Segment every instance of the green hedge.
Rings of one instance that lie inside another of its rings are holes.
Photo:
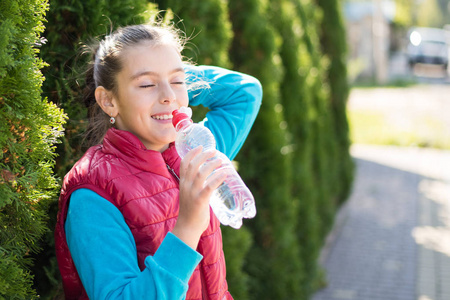
[[[223,0],[195,1],[182,1],[170,0],[168,1],[158,1],[158,8],[166,12],[166,17],[172,17],[172,21],[175,23],[182,21],[179,25],[190,39],[186,49],[183,54],[196,64],[210,64],[225,67],[230,67],[231,63],[228,55],[231,44],[233,33],[231,29],[231,23],[228,17],[228,8]],[[248,299],[248,290],[249,276],[243,269],[245,258],[252,242],[251,234],[248,229],[244,227],[237,231],[228,227],[223,227],[223,240],[227,269],[227,278],[230,291],[236,299]],[[202,120],[207,110],[197,106],[194,110],[194,116],[195,120]]]
[[[44,62],[37,57],[41,43],[40,35],[44,29],[43,23],[45,12],[48,8],[48,3],[44,0],[21,1],[1,1],[0,9],[0,143],[2,151],[0,155],[0,299],[31,299],[37,294],[32,287],[34,274],[30,274],[29,267],[33,263],[29,255],[39,250],[39,240],[48,229],[46,225],[47,207],[55,198],[59,186],[52,170],[55,160],[54,144],[62,134],[65,117],[61,110],[41,97],[41,87],[43,79],[40,69],[44,66]]]
[[[119,26],[143,22],[147,16],[144,12],[148,10],[152,11],[154,7],[145,0],[121,0],[109,1],[85,0],[81,1],[73,0],[50,0],[46,27],[43,35],[48,41],[41,49],[41,57],[49,64],[42,71],[46,79],[43,85],[43,95],[63,109],[68,114],[68,121],[65,127],[65,134],[56,151],[58,155],[56,162],[55,171],[61,179],[85,151],[82,134],[87,124],[87,113],[81,98],[85,64],[91,59],[86,55],[81,55],[81,45],[88,45],[95,39],[103,36]],[[36,277],[34,281],[35,287],[39,295],[44,298],[51,298],[61,294],[60,274],[57,265],[54,248],[53,231],[55,227],[57,208],[57,198],[48,207],[49,220],[47,225],[49,229],[42,243],[42,251],[34,256],[36,263],[32,269]]]
[[[59,156],[54,170],[61,178],[83,152],[80,135],[85,125],[86,113],[80,101],[83,74],[79,71],[88,58],[78,55],[80,43],[87,43],[90,37],[103,36],[118,26],[142,22],[159,9],[192,39],[184,54],[199,64],[211,64],[231,68],[257,77],[263,85],[264,97],[260,113],[246,143],[236,159],[241,175],[254,194],[257,201],[257,217],[245,221],[240,231],[224,227],[223,232],[229,287],[235,299],[308,299],[323,280],[317,259],[326,235],[331,227],[336,209],[345,199],[351,186],[353,167],[349,153],[348,127],[345,110],[348,93],[345,64],[345,33],[340,14],[339,1],[305,0],[215,0],[193,1],[159,0],[152,3],[143,0],[111,1],[75,0],[69,1],[51,0],[47,26],[44,35],[49,41],[42,47],[41,58],[51,65],[43,70],[46,80],[43,87],[44,95],[66,111],[69,117],[63,142],[57,149]],[[59,277],[54,256],[52,235],[57,205],[55,196],[41,211],[43,215],[49,214],[48,231],[42,244],[43,250],[33,256],[39,261],[34,266],[31,274],[15,273],[30,285],[31,276],[35,274],[34,287],[43,300],[60,294]],[[6,258],[11,262],[23,262],[22,256]],[[33,292],[29,285],[28,292]]]
[[[349,148],[351,143],[349,137],[349,128],[346,111],[346,106],[350,88],[347,78],[347,48],[345,26],[342,14],[342,0],[314,0],[323,13],[318,29],[322,52],[328,58],[329,63],[326,69],[326,77],[329,84],[329,95],[328,99],[331,116],[332,127],[334,134],[334,140],[337,144],[336,151],[336,157],[339,161],[335,168],[337,173],[337,178],[334,195],[338,204],[343,203],[350,193],[354,172],[354,165],[349,153]]]
[[[298,220],[295,229],[297,241],[300,245],[300,255],[302,263],[301,274],[299,285],[302,289],[297,299],[306,299],[313,290],[316,283],[319,279],[317,262],[322,240],[320,235],[321,225],[324,220],[320,218],[319,193],[316,171],[313,163],[318,155],[315,141],[319,138],[318,134],[328,136],[327,132],[316,132],[318,113],[315,103],[323,92],[319,89],[315,88],[314,83],[320,76],[322,71],[321,67],[315,64],[313,59],[314,51],[321,52],[312,42],[315,33],[316,19],[314,15],[309,16],[308,22],[304,22],[303,14],[305,13],[306,5],[300,1],[272,0],[271,19],[281,36],[283,41],[280,51],[284,72],[281,82],[281,102],[283,106],[283,114],[290,132],[289,150],[292,154],[293,178],[294,183],[291,188],[292,197],[297,209],[296,214]]]
[[[59,158],[56,170],[59,176],[63,177],[76,161],[84,153],[82,135],[86,125],[86,110],[81,99],[85,65],[91,59],[86,55],[81,55],[80,46],[89,45],[93,40],[103,36],[119,26],[144,22],[145,18],[144,11],[148,9],[152,9],[147,0],[113,0],[109,1],[87,0],[80,1],[76,0],[50,0],[50,6],[47,16],[47,23],[44,35],[48,41],[42,48],[41,57],[50,65],[42,70],[46,79],[43,85],[43,93],[50,100],[64,109],[69,118],[63,143],[58,147]]]
[[[228,2],[234,34],[234,38],[230,55],[235,69],[253,75],[260,80],[264,90],[264,96],[261,108],[252,130],[243,148],[236,159],[240,162],[240,172],[244,180],[252,191],[257,202],[258,213],[256,218],[245,222],[252,232],[254,242],[246,258],[245,270],[250,276],[249,299],[299,299],[300,287],[299,282],[302,275],[300,271],[301,262],[298,242],[295,236],[296,210],[290,192],[292,184],[292,157],[287,149],[288,145],[287,137],[288,133],[281,109],[280,98],[280,82],[283,72],[279,57],[280,37],[268,18],[269,3],[251,0],[233,0]]]
[[[185,32],[189,42],[183,54],[197,64],[212,64],[224,67],[230,67],[228,52],[232,35],[231,26],[230,22],[228,18],[226,2],[222,0],[194,1],[164,0],[155,1],[158,5],[158,9],[168,13],[171,17],[173,22],[181,29]]]

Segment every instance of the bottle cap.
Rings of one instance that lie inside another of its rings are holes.
[[[176,127],[179,122],[183,120],[190,120],[190,117],[185,113],[183,113],[178,110],[174,110],[172,113],[173,116],[172,121],[173,126]]]

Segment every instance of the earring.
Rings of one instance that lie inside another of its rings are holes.
[[[111,116],[110,118],[110,122],[112,125],[115,124],[115,120],[116,121],[114,117]]]

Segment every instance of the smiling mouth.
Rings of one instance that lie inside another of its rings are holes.
[[[159,120],[168,120],[172,119],[173,116],[170,114],[171,115],[166,114],[168,115],[158,115],[150,116],[154,119]]]

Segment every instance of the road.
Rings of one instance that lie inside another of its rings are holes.
[[[424,148],[366,145],[353,145],[351,150],[356,166],[355,180],[351,196],[339,211],[333,228],[322,251],[320,261],[327,274],[327,286],[312,297],[313,300],[353,299],[364,300],[450,300],[450,151]],[[349,101],[349,109],[373,109],[392,114],[394,111],[404,115],[404,123],[408,124],[407,120],[417,114],[427,114],[442,121],[450,127],[450,87],[443,85],[413,87],[401,90],[384,89],[352,91]]]

